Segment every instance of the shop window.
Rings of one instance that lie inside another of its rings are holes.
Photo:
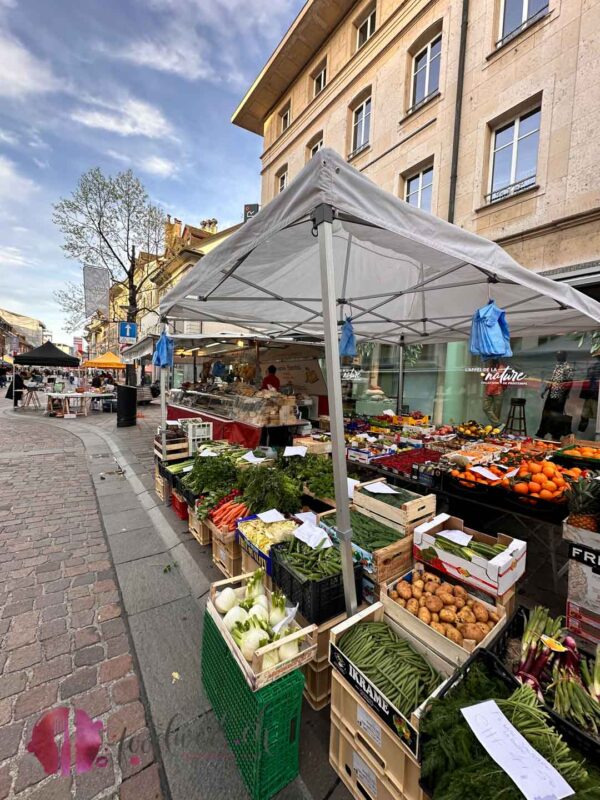
[[[357,154],[368,146],[370,142],[371,114],[371,97],[369,96],[361,102],[358,106],[354,108],[352,116],[352,150],[350,156],[351,157]]]
[[[411,112],[439,92],[440,76],[441,48],[442,37],[440,33],[425,45],[413,58],[412,75]]]
[[[289,103],[280,113],[280,125],[281,133],[285,132],[289,127],[291,123],[291,107]]]
[[[526,190],[536,185],[537,164],[541,109],[536,108],[497,128],[492,135],[492,150],[491,183],[490,192],[485,199],[491,203]]]
[[[405,180],[405,198],[406,202],[430,213],[431,213],[433,176],[433,164],[417,173],[412,175]]]
[[[284,191],[288,184],[288,169],[287,164],[277,172],[276,177],[276,188],[278,194]]]
[[[313,85],[314,97],[318,96],[322,92],[325,87],[327,83],[327,67],[324,63],[317,73],[313,75]]]
[[[499,38],[495,45],[499,47],[509,41],[538,20],[547,14],[549,9],[549,4],[548,0],[501,0],[500,27]]]
[[[373,35],[376,29],[376,8],[374,7],[360,23],[356,25],[357,33],[356,50],[360,50]]]

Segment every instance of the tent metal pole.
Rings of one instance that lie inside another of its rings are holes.
[[[16,365],[15,363],[16,353],[13,349],[13,369],[12,382],[13,404],[13,409],[18,407],[18,402],[16,392],[15,382],[16,372]]]
[[[595,435],[595,440],[600,440],[600,382],[599,384],[598,393],[597,412],[596,416]]]
[[[405,351],[404,336],[401,336],[399,345],[398,368],[398,384],[397,407],[396,406],[397,415],[400,416],[402,412],[402,408],[404,389],[404,371]]]
[[[323,302],[324,335],[327,375],[329,409],[332,443],[332,456],[337,513],[337,524],[340,537],[340,549],[346,611],[349,616],[356,612],[357,603],[351,540],[351,533],[345,448],[343,412],[337,318],[337,309],[334,274],[333,235],[333,210],[331,206],[321,205],[315,211],[315,227],[318,231],[322,298]]]
[[[166,392],[166,372],[169,368],[160,366],[160,396],[161,418],[161,450],[164,458],[166,455],[166,433],[167,415]],[[162,332],[166,334],[168,327],[167,322],[163,320]]]

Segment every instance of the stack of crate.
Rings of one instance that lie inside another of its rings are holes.
[[[303,669],[305,680],[304,697],[313,710],[318,711],[329,705],[331,693],[332,679],[332,670],[329,661],[329,640],[331,629],[345,620],[347,615],[343,613],[319,625],[316,632],[317,648],[314,660],[304,665]],[[307,624],[299,616],[299,621],[301,625]]]
[[[215,565],[226,577],[230,578],[242,574],[242,562],[240,545],[237,539],[235,530],[231,532],[221,530],[209,519],[206,523],[211,534],[212,542],[212,558]]]

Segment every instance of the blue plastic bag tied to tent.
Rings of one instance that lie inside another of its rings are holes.
[[[470,341],[470,352],[483,358],[500,357],[512,357],[510,342],[510,333],[506,319],[505,311],[497,307],[494,301],[490,300],[487,305],[477,310],[473,316]]]
[[[174,360],[174,341],[164,331],[157,341],[152,360],[153,365],[162,368],[173,366]]]
[[[356,347],[356,339],[354,334],[353,325],[350,317],[347,317],[342,329],[340,341],[340,356],[345,357],[355,357],[357,352]]]

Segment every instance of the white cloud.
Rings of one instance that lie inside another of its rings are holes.
[[[53,74],[50,67],[35,57],[16,39],[11,37],[4,32],[0,32],[0,96],[11,98],[20,98],[31,95],[55,91],[60,88],[60,84]]]
[[[16,135],[12,132],[0,129],[0,143],[12,146],[18,145],[18,139]]]
[[[195,36],[192,30],[176,30],[164,40],[136,40],[127,44],[121,48],[110,50],[103,47],[103,51],[115,58],[129,62],[139,66],[151,68],[160,71],[177,75],[189,80],[201,79],[206,80],[214,80],[216,76],[208,53],[204,53],[205,48],[203,43]]]
[[[163,177],[172,177],[178,172],[178,165],[170,159],[154,155],[141,159],[138,163],[141,170],[147,173]]]
[[[33,158],[33,161],[39,169],[46,170],[49,166],[49,162],[46,160],[39,159],[37,158]]]
[[[32,264],[31,260],[26,257],[23,251],[19,248],[11,246],[4,246],[0,245],[0,263],[4,266],[26,266]]]
[[[4,205],[12,205],[16,202],[26,202],[31,196],[39,188],[35,182],[19,173],[15,164],[5,157],[0,155],[0,207]]]
[[[158,108],[144,101],[130,97],[124,99],[122,103],[114,104],[95,100],[95,106],[80,107],[71,112],[71,119],[87,127],[102,129],[123,136],[141,136],[154,139],[173,138],[173,129],[170,123]]]

